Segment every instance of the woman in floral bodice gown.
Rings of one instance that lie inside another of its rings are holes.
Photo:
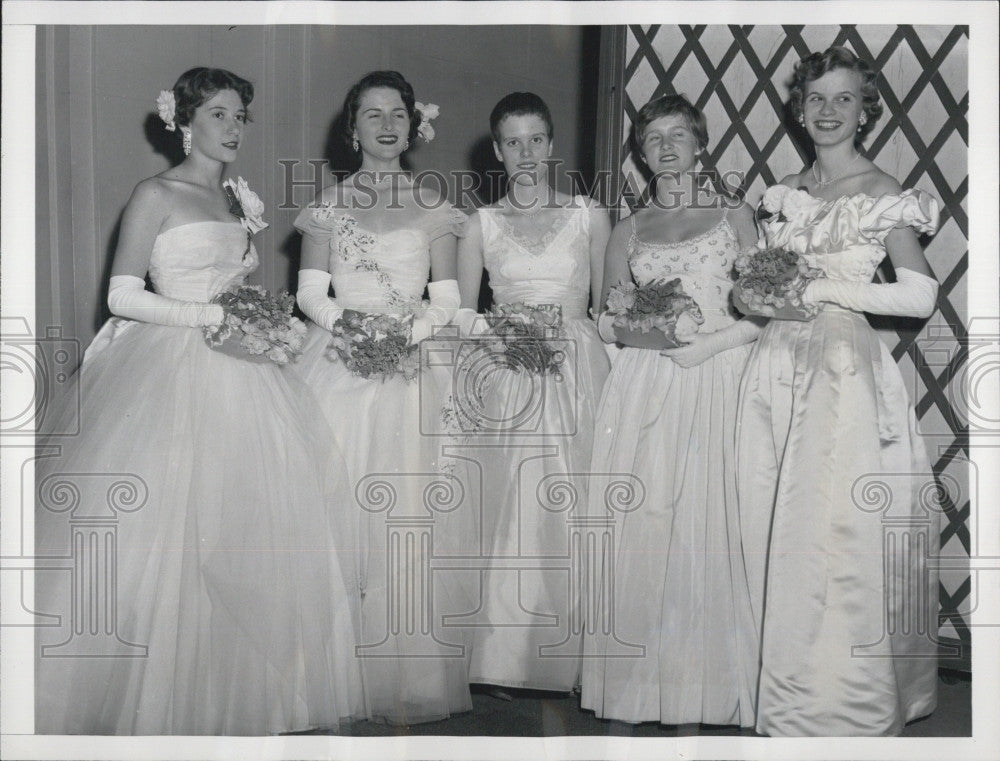
[[[401,725],[437,720],[472,708],[467,675],[467,653],[460,632],[442,628],[443,615],[468,609],[456,573],[429,573],[430,556],[458,552],[474,535],[471,510],[442,470],[440,439],[433,435],[441,403],[436,377],[425,369],[412,381],[399,374],[383,379],[358,376],[328,350],[333,326],[346,309],[412,319],[411,340],[417,343],[448,322],[460,304],[454,270],[457,238],[466,217],[440,196],[416,186],[400,167],[400,157],[418,133],[422,113],[416,111],[413,89],[397,72],[372,72],[353,87],[347,98],[348,140],[361,155],[361,170],[337,185],[326,187],[295,221],[304,238],[297,300],[313,322],[298,370],[317,396],[346,456],[354,500],[337,507],[336,522],[357,527],[359,540],[353,559],[357,569],[361,610],[357,657],[362,668],[367,718]],[[429,289],[430,305],[421,304],[425,286]]]
[[[832,48],[805,58],[797,65],[791,91],[791,106],[816,146],[816,163],[764,192],[766,244],[796,252],[826,275],[808,285],[802,299],[821,308],[812,321],[770,320],[753,350],[741,388],[738,449],[741,525],[757,625],[761,630],[757,731],[771,735],[897,735],[905,722],[933,711],[936,693],[937,580],[926,564],[938,545],[937,516],[918,494],[934,483],[897,364],[861,312],[926,317],[934,310],[937,288],[915,234],[937,229],[937,201],[920,191],[907,191],[860,154],[858,147],[881,112],[873,71],[845,48]],[[895,270],[894,283],[872,284],[874,272],[887,253]]]
[[[107,301],[116,318],[102,330],[78,376],[80,434],[69,438],[57,435],[74,415],[74,392],[44,419],[42,452],[57,446],[62,454],[39,460],[38,554],[69,556],[70,518],[93,517],[105,498],[117,514],[117,543],[108,550],[111,620],[100,608],[100,636],[88,636],[78,608],[70,606],[69,572],[39,572],[35,605],[40,612],[62,616],[63,627],[40,630],[35,712],[37,732],[65,734],[266,734],[322,728],[331,729],[360,711],[360,674],[353,662],[354,634],[347,587],[327,513],[350,495],[341,455],[306,387],[274,363],[259,363],[208,348],[201,328],[222,322],[223,308],[209,301],[220,292],[243,281],[258,265],[258,254],[221,188],[223,167],[235,159],[253,92],[251,84],[224,70],[199,68],[186,72],[163,98],[176,106],[161,114],[184,135],[186,158],[182,164],[138,184],[126,208]],[[79,488],[78,507],[62,500]],[[156,293],[143,289],[147,270]],[[252,198],[243,196],[246,217]]]
[[[615,226],[607,251],[604,290],[630,280],[641,286],[655,280],[680,278],[684,291],[698,303],[705,320],[692,342],[669,350],[665,334],[654,328],[646,333],[612,325],[608,313],[600,315],[601,335],[624,346],[615,358],[598,411],[591,473],[623,474],[635,480],[636,502],[614,514],[616,544],[603,556],[604,604],[586,641],[581,704],[601,717],[630,722],[695,723],[752,725],[756,657],[747,638],[753,632],[736,522],[735,431],[738,384],[758,325],[738,317],[731,307],[732,267],[739,252],[757,241],[750,210],[699,185],[694,167],[709,138],[703,114],[680,96],[664,96],[644,105],[634,125],[640,155],[654,176],[651,204]],[[602,488],[593,488],[591,512],[601,509]]]
[[[587,309],[599,292],[603,253],[610,227],[606,210],[586,197],[561,194],[550,187],[546,161],[552,153],[552,120],[544,101],[532,93],[512,93],[501,100],[490,115],[495,152],[510,177],[507,195],[497,203],[481,209],[470,219],[469,230],[459,250],[464,332],[480,333],[484,326],[473,324],[483,269],[487,270],[495,304],[559,305],[567,354],[557,375],[540,375],[524,370],[495,367],[481,401],[482,419],[490,421],[488,429],[470,439],[464,455],[475,463],[481,499],[482,541],[476,549],[491,566],[481,575],[477,612],[463,620],[474,629],[470,680],[476,683],[568,692],[578,684],[581,648],[579,590],[574,581],[569,517],[578,518],[586,507],[587,479],[595,407],[610,364]],[[564,502],[567,492],[564,483],[573,493],[574,512]],[[465,360],[475,366],[478,355],[473,351]],[[455,393],[468,393],[473,389],[459,386]],[[466,399],[472,409],[479,403]]]

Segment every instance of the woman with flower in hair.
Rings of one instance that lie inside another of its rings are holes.
[[[472,708],[461,638],[441,628],[442,614],[466,609],[453,573],[428,574],[429,554],[461,550],[475,532],[468,510],[453,509],[462,496],[453,480],[440,473],[440,438],[425,434],[420,407],[436,409],[437,384],[426,368],[420,369],[419,343],[448,323],[460,304],[455,273],[456,244],[466,217],[436,191],[418,186],[401,167],[402,156],[419,137],[432,138],[429,121],[438,107],[417,105],[412,86],[396,71],[375,71],[363,77],[346,95],[346,140],[360,156],[360,169],[338,184],[325,187],[295,221],[304,238],[297,296],[301,308],[313,322],[298,371],[318,397],[345,454],[355,501],[337,506],[336,522],[357,528],[359,539],[355,558],[361,609],[358,658],[363,672],[366,717],[399,725],[438,720]],[[411,536],[396,535],[400,517],[433,519],[433,549]],[[421,302],[426,287],[430,304]]]
[[[812,320],[771,319],[753,348],[741,386],[738,447],[740,522],[760,643],[757,731],[770,735],[895,735],[906,722],[933,711],[936,697],[937,579],[927,563],[938,545],[937,515],[921,502],[920,491],[933,485],[926,452],[916,430],[915,416],[896,362],[862,313],[926,318],[934,311],[937,287],[916,235],[937,229],[938,202],[920,190],[907,190],[863,155],[861,147],[881,113],[875,71],[846,48],[833,47],[805,57],[796,65],[790,92],[791,109],[813,142],[816,162],[765,191],[762,203],[767,247],[791,251],[825,275],[807,284],[801,302],[819,309]],[[883,520],[906,526],[914,546],[893,551]],[[887,255],[895,271],[895,282],[872,283],[875,270]],[[869,497],[885,492],[885,498],[872,504]]]
[[[582,642],[578,621],[580,602],[562,569],[506,568],[505,558],[520,556],[529,567],[533,558],[570,556],[567,515],[554,507],[569,486],[582,504],[588,487],[584,475],[590,457],[594,410],[610,363],[587,311],[599,293],[604,249],[611,226],[606,209],[588,198],[556,191],[549,164],[553,146],[553,121],[546,103],[534,93],[514,92],[499,100],[489,117],[495,154],[508,175],[507,193],[496,203],[479,209],[470,220],[469,234],[461,241],[459,263],[463,332],[477,334],[486,355],[503,322],[531,320],[542,346],[547,332],[554,338],[552,353],[518,354],[516,342],[499,366],[485,375],[489,385],[478,390],[472,383],[455,384],[458,405],[490,421],[490,429],[477,434],[467,456],[476,460],[483,489],[482,517],[484,542],[476,551],[497,560],[482,576],[476,613],[463,621],[474,626],[470,680],[491,685],[495,696],[510,699],[500,687],[570,692],[578,685]],[[483,270],[487,270],[495,306],[487,321],[475,319]],[[462,362],[471,368],[481,366],[481,352],[470,353]]]
[[[359,712],[360,676],[354,661],[353,613],[327,507],[349,498],[343,460],[307,389],[270,359],[233,346],[210,347],[204,334],[229,323],[230,314],[217,297],[242,284],[259,262],[251,236],[264,226],[261,203],[242,179],[222,181],[244,138],[254,86],[226,70],[198,67],[185,72],[158,102],[161,118],[183,140],[184,162],[138,184],[125,208],[107,302],[116,319],[102,331],[61,407],[47,415],[41,432],[44,451],[59,452],[38,462],[37,554],[65,556],[69,529],[66,512],[120,509],[116,544],[98,546],[95,535],[74,550],[79,572],[101,572],[78,590],[90,600],[83,611],[66,572],[40,573],[36,588],[36,609],[61,618],[62,627],[40,630],[35,714],[38,733],[75,734],[187,735],[216,734],[262,735],[319,728],[332,729]],[[63,431],[79,408],[80,434],[69,438],[44,433]],[[96,494],[87,491],[94,478],[123,481]],[[78,506],[62,500],[75,492]],[[147,273],[155,290],[144,288]]]
[[[752,625],[737,524],[735,465],[736,410],[740,377],[760,325],[740,317],[731,306],[732,270],[737,255],[758,241],[749,207],[704,185],[695,168],[709,141],[705,115],[681,95],[665,95],[643,105],[634,124],[634,142],[641,160],[652,174],[650,202],[613,229],[606,256],[603,301],[609,308],[599,318],[602,337],[623,347],[615,358],[597,414],[591,471],[597,479],[591,491],[591,513],[599,514],[607,488],[624,473],[633,480],[634,502],[617,515],[616,546],[598,576],[606,581],[600,597],[605,601],[586,637],[581,704],[601,717],[630,722],[654,721],[671,725],[694,723],[749,726],[753,724],[756,660],[751,641]],[[637,325],[622,318],[614,293],[674,280],[698,306],[694,314],[684,312],[663,327]]]

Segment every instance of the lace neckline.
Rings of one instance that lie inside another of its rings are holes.
[[[525,251],[535,255],[539,255],[547,251],[552,243],[571,223],[575,213],[579,213],[581,207],[561,207],[552,224],[549,225],[538,239],[532,239],[517,231],[510,222],[506,215],[499,213],[499,209],[485,209],[494,220],[498,220],[498,224],[504,235],[512,240]]]

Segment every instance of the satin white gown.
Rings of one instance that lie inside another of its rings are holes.
[[[601,717],[630,722],[656,721],[672,725],[690,723],[753,725],[756,666],[750,600],[740,547],[736,493],[735,439],[739,381],[751,347],[745,345],[718,353],[696,367],[684,368],[654,350],[626,347],[617,354],[598,411],[591,472],[632,474],[643,501],[613,515],[616,543],[604,558],[604,604],[593,631],[587,633],[581,704]],[[694,298],[706,319],[700,332],[712,332],[730,326],[737,318],[730,305],[731,273],[740,246],[727,219],[701,235],[675,243],[650,243],[636,237],[634,219],[626,255],[634,281],[641,285],[654,280],[681,278],[685,292]],[[601,489],[591,495],[591,512],[600,510]]]
[[[540,376],[501,367],[490,370],[481,406],[492,429],[472,438],[464,452],[472,462],[482,494],[482,553],[486,570],[481,574],[477,612],[462,620],[474,628],[470,681],[479,683],[568,692],[579,683],[583,623],[578,578],[582,558],[573,544],[574,523],[586,515],[589,483],[588,473],[596,405],[609,368],[607,354],[587,311],[590,295],[590,201],[578,196],[573,207],[565,208],[540,241],[521,237],[496,209],[479,209],[484,258],[495,303],[557,304],[562,307],[566,357],[557,375]],[[466,359],[475,366],[474,354]]]
[[[361,611],[356,658],[363,672],[366,717],[399,725],[439,720],[472,708],[468,682],[468,648],[462,630],[444,628],[443,616],[468,610],[468,594],[458,572],[432,570],[434,557],[463,552],[475,534],[473,511],[456,480],[443,472],[440,437],[434,435],[444,392],[440,376],[423,369],[418,380],[405,381],[399,375],[384,381],[364,379],[350,372],[340,360],[327,357],[330,333],[312,324],[302,359],[295,368],[317,397],[345,455],[354,500],[336,505],[333,519],[359,536],[353,559],[357,574]],[[462,233],[466,216],[448,204],[437,209],[404,208],[382,216],[396,227],[380,229],[378,221],[328,205],[305,208],[295,222],[298,230],[328,248],[334,295],[340,307],[405,316],[419,311],[430,268],[430,244],[441,235]]]
[[[360,676],[353,658],[354,628],[345,575],[353,573],[341,552],[353,544],[327,516],[349,497],[342,457],[307,388],[279,366],[249,362],[210,350],[199,328],[171,327],[117,319],[104,330],[75,381],[80,401],[80,435],[43,437],[63,430],[74,414],[75,393],[68,393],[45,420],[41,445],[60,447],[61,455],[38,460],[37,548],[60,569],[37,572],[36,608],[60,624],[38,630],[36,729],[40,734],[261,735],[318,728],[330,729],[361,712]],[[209,221],[182,225],[163,232],[155,240],[149,270],[156,291],[169,298],[207,302],[220,291],[247,278],[259,262],[240,224]]]
[[[753,348],[741,389],[738,448],[740,519],[761,650],[757,731],[774,736],[898,735],[904,723],[932,712],[936,703],[938,580],[927,560],[935,556],[939,541],[938,512],[925,497],[933,481],[925,447],[917,432],[914,412],[895,360],[862,314],[826,303],[816,319],[806,322],[771,320]],[[886,254],[884,239],[897,226],[931,233],[938,225],[937,201],[918,190],[876,197],[860,194],[824,201],[799,190],[775,185],[764,198],[781,207],[781,213],[764,223],[768,245],[793,249],[829,277],[867,283]]]

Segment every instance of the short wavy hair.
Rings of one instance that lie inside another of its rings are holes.
[[[383,88],[393,89],[399,92],[409,117],[410,124],[408,138],[411,143],[416,139],[421,118],[415,106],[415,97],[413,88],[399,72],[391,70],[381,70],[368,73],[350,89],[345,100],[344,113],[344,137],[349,145],[352,141],[357,122],[357,116],[362,95],[370,89]]]
[[[695,106],[685,97],[679,94],[668,94],[647,102],[639,111],[633,126],[633,139],[636,150],[642,154],[642,144],[646,131],[652,122],[662,117],[678,115],[683,116],[698,144],[699,151],[704,151],[707,147],[709,139],[706,117],[702,111]]]
[[[254,95],[254,88],[251,82],[227,70],[207,67],[195,67],[183,73],[174,84],[173,89],[176,104],[175,113],[176,124],[186,126],[190,124],[196,109],[220,91],[229,89],[236,92],[245,108],[252,102]]]
[[[503,97],[494,107],[490,115],[490,128],[492,136],[495,142],[499,143],[500,139],[499,127],[501,122],[509,116],[525,116],[534,115],[539,117],[546,124],[549,141],[554,138],[554,125],[550,110],[542,98],[535,93],[527,92],[513,92]]]
[[[867,118],[866,123],[860,126],[856,136],[856,142],[861,143],[874,127],[883,110],[877,85],[877,75],[866,62],[846,47],[832,46],[821,53],[817,52],[804,57],[796,64],[789,86],[789,104],[795,121],[801,120],[803,113],[803,100],[807,84],[816,80],[831,71],[842,69],[857,72],[861,78],[862,105]]]

